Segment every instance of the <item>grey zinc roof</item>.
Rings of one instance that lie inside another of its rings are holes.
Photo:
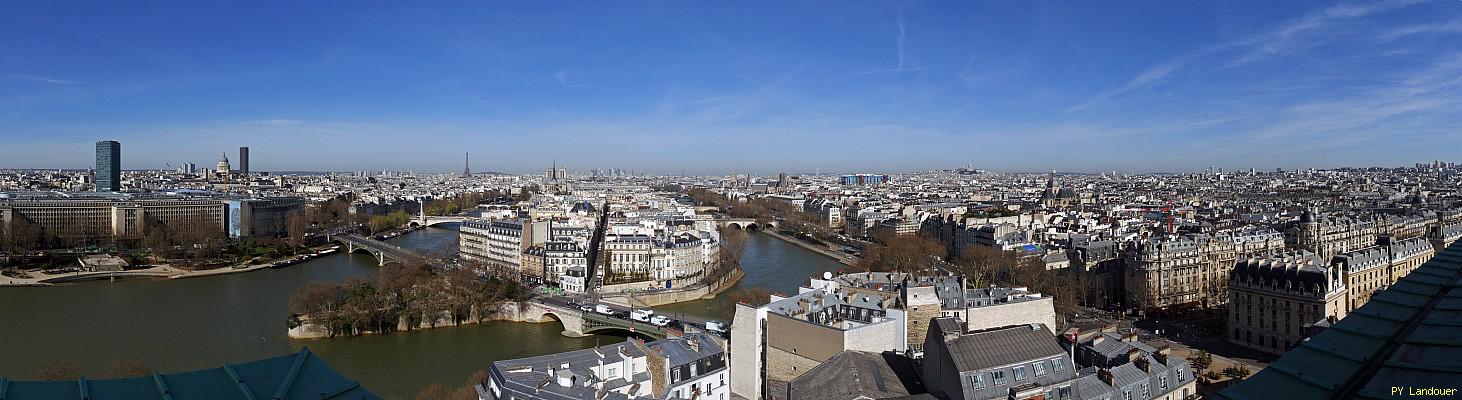
[[[1110,332],[1104,332],[1099,335],[1103,337],[1102,342],[1094,344],[1090,341],[1083,343],[1083,347],[1089,347],[1094,351],[1099,353],[1108,358],[1127,355],[1131,349],[1137,349],[1145,354],[1151,354],[1157,351],[1150,346],[1140,342],[1126,342],[1122,340],[1122,335]]]
[[[1420,267],[1329,328],[1299,345],[1249,379],[1221,392],[1220,397],[1230,399],[1254,399],[1283,398],[1292,400],[1342,398],[1390,398],[1390,387],[1450,387],[1462,379],[1462,283],[1462,241],[1445,249]]]
[[[1043,324],[1032,324],[998,328],[970,333],[948,341],[950,356],[959,371],[976,371],[1034,360],[1061,356],[1065,353],[1057,344]]]
[[[713,340],[703,334],[689,334],[682,337],[672,338],[651,342],[649,346],[660,351],[668,360],[669,365],[673,367],[688,364],[695,361],[714,356],[723,352],[722,348]],[[699,346],[698,350],[694,350],[686,343],[692,340],[698,341]]]
[[[790,399],[847,399],[870,398],[878,399],[911,395],[911,391],[883,355],[873,353],[854,351],[844,351],[830,358],[790,382]],[[915,387],[914,392],[922,391]]]

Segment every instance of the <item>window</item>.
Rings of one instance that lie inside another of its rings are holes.
[[[1021,381],[1026,379],[1026,372],[1024,366],[1017,366],[1013,368],[1013,376],[1016,381]]]
[[[1058,394],[1057,399],[1062,400],[1071,399],[1071,386],[1063,386],[1059,388],[1057,392]]]
[[[1057,372],[1064,371],[1064,363],[1062,359],[1058,358],[1056,359],[1051,359],[1052,369]]]
[[[985,388],[987,385],[983,373],[977,373],[969,376],[971,387],[977,390]]]
[[[1123,390],[1123,400],[1132,400],[1132,395],[1131,390]]]
[[[993,381],[995,385],[1001,385],[1006,383],[1008,379],[1006,377],[1004,371],[1000,370],[992,371],[993,377]]]
[[[618,369],[614,367],[610,367],[607,374],[608,379],[613,379],[618,378]]]
[[[1036,377],[1044,376],[1046,373],[1046,365],[1045,361],[1040,361],[1033,364],[1032,365],[1034,373]]]
[[[1149,387],[1148,383],[1142,383],[1141,386],[1141,395],[1143,398],[1147,398],[1150,396],[1149,391]]]
[[[1177,381],[1182,382],[1186,380],[1185,375],[1185,369],[1180,366],[1176,370]]]
[[[1165,391],[1168,389],[1166,377],[1164,376],[1160,376],[1159,378],[1160,386],[1160,390]]]

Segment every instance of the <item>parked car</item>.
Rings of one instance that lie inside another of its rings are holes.
[[[631,314],[631,319],[642,322],[649,322],[653,315],[653,311],[648,309],[634,309]]]
[[[604,304],[597,304],[594,309],[597,313],[605,315],[613,315],[614,313],[612,309],[608,306]]]
[[[724,322],[713,320],[706,322],[706,330],[715,333],[722,334],[727,333],[728,327]]]
[[[671,323],[671,319],[665,316],[661,315],[657,315],[650,318],[649,322],[653,325],[661,327],[665,327]]]

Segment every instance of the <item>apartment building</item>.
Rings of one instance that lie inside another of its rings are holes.
[[[1211,234],[1198,233],[1178,236],[1173,235],[1133,242],[1123,256],[1126,267],[1124,289],[1127,299],[1126,304],[1145,310],[1161,309],[1178,306],[1215,307],[1228,302],[1227,286],[1231,269],[1238,260],[1255,257],[1263,257],[1284,250],[1284,238],[1279,232],[1266,228],[1247,227],[1239,229],[1218,231]]]
[[[527,219],[513,219],[508,220],[476,221],[464,221],[459,228],[459,252],[462,259],[483,263],[517,273],[524,273],[523,265],[523,253],[533,246],[546,242],[550,223],[546,221],[534,221]]]
[[[1325,326],[1347,315],[1348,290],[1341,267],[1324,262],[1315,254],[1302,249],[1265,258],[1254,258],[1237,263],[1232,272],[1229,287],[1228,324],[1227,341],[1246,347],[1274,354],[1281,354],[1307,337],[1313,326]]]

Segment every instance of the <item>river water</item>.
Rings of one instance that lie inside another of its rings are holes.
[[[306,345],[337,369],[383,397],[409,399],[430,384],[462,385],[473,371],[485,369],[493,361],[565,351],[624,340],[616,336],[563,337],[561,325],[497,322],[395,334],[293,341],[285,335],[289,297],[300,287],[316,281],[337,282],[353,278],[374,279],[378,270],[372,256],[336,254],[285,268],[181,280],[141,280],[78,283],[69,286],[0,288],[0,378],[29,379],[41,365],[66,364],[89,376],[106,375],[119,360],[135,361],[164,373],[209,368],[292,353]],[[760,287],[791,294],[811,276],[843,267],[834,260],[764,234],[750,233],[743,263],[746,273],[737,287]],[[454,252],[457,244],[455,225],[423,229],[392,240],[395,245],[423,252]],[[660,307],[661,313],[682,313],[730,320],[723,297]]]

